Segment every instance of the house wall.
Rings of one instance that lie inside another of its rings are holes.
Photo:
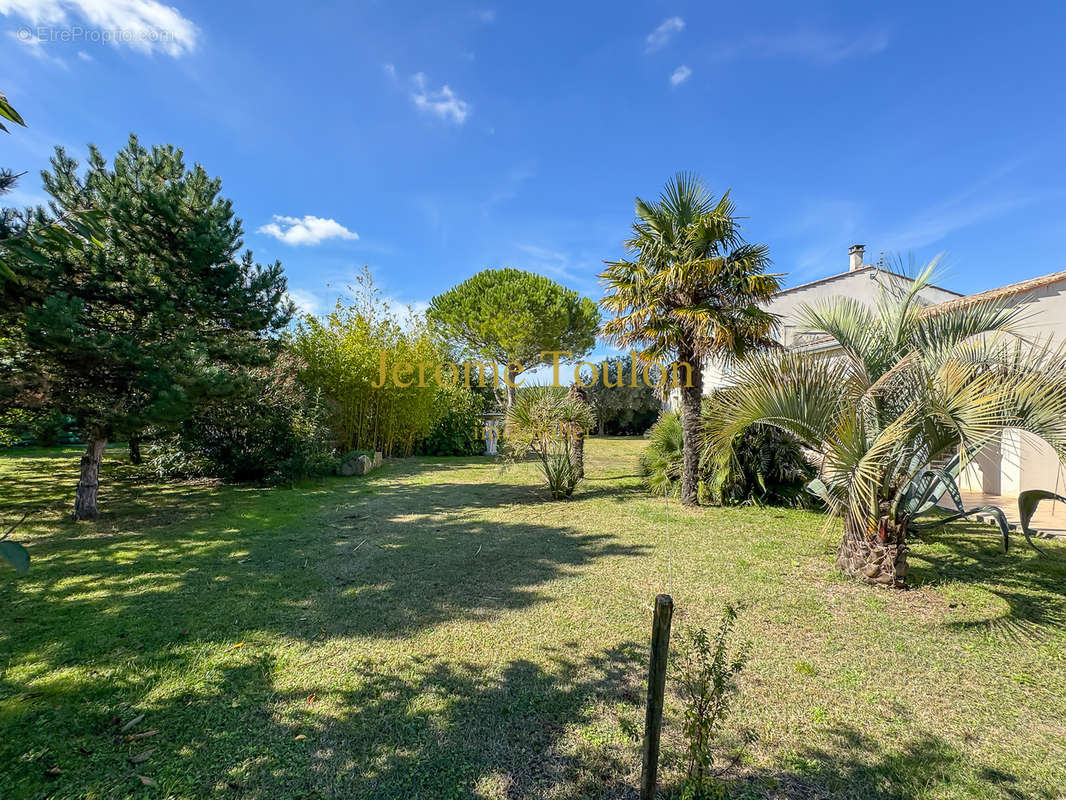
[[[860,271],[845,273],[827,280],[796,288],[777,295],[766,308],[781,317],[780,341],[787,346],[797,345],[797,321],[800,309],[805,305],[815,305],[827,299],[842,296],[851,297],[873,308],[884,288],[891,284],[906,286],[910,284],[910,280],[873,268],[867,268]],[[933,304],[958,299],[959,294],[930,285],[919,294],[926,303]]]
[[[1000,495],[1013,496],[1027,489],[1047,489],[1066,495],[1066,470],[1050,447],[1035,435],[1013,430],[1005,432],[997,446],[982,454],[960,479],[960,487],[965,490]],[[1051,342],[1054,347],[1066,343],[1066,278],[1055,283],[1013,296],[1011,302],[1024,308],[1026,317],[1018,324],[1019,333],[1034,341]]]
[[[816,305],[825,300],[840,296],[853,297],[873,309],[883,289],[892,283],[901,286],[910,286],[911,280],[871,267],[866,267],[857,271],[845,273],[779,293],[765,306],[767,310],[782,317],[777,339],[786,346],[795,346],[808,336],[798,332],[798,318],[800,310],[804,305]],[[709,393],[728,382],[731,370],[723,361],[711,358],[705,362],[703,372],[705,393]],[[932,285],[923,290],[920,296],[926,303],[933,304],[960,298],[958,294]],[[670,394],[666,404],[670,410],[677,410],[680,395],[675,391]],[[809,338],[819,338],[816,334]]]
[[[1044,488],[1066,495],[1066,470],[1050,447],[1033,435],[1018,431],[1007,431],[995,445],[978,455],[960,477],[960,489],[990,494],[1012,496],[1026,489]],[[802,345],[803,336],[799,334],[796,322],[799,310],[804,304],[813,305],[831,297],[844,296],[853,297],[873,307],[885,282],[894,281],[906,284],[908,280],[876,269],[864,268],[779,294],[766,308],[782,318],[780,340],[787,346]],[[1054,346],[1066,344],[1066,278],[1053,283],[1012,296],[1008,301],[1026,308],[1025,318],[1016,326],[1022,335],[1033,341],[1052,342]],[[705,393],[728,382],[730,369],[722,362],[712,359],[706,362],[703,372]],[[958,299],[959,295],[937,287],[930,287],[922,292],[922,299],[931,304]],[[668,399],[666,407],[677,410],[680,397],[675,390]]]

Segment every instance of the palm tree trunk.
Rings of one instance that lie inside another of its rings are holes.
[[[107,440],[106,436],[98,431],[93,431],[90,435],[85,455],[81,459],[80,479],[77,487],[73,515],[74,521],[92,519],[98,516],[97,502],[99,481],[99,472]]]
[[[579,480],[584,478],[584,445],[585,431],[580,425],[571,424],[571,433],[573,440],[573,461],[576,475]],[[587,390],[574,383],[569,387],[568,395],[577,402],[589,405]]]
[[[884,516],[880,519],[875,530],[870,530],[866,521],[849,514],[845,518],[845,533],[838,551],[836,564],[845,574],[872,585],[880,585],[900,589],[905,588],[905,580],[909,570],[907,559],[906,527]]]
[[[691,506],[698,505],[699,457],[699,444],[702,402],[703,398],[703,381],[702,370],[693,353],[682,351],[679,354],[679,363],[691,365],[691,379],[682,382],[680,387],[681,399],[681,417],[683,444],[683,458],[681,480],[681,504]]]

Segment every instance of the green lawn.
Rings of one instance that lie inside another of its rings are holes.
[[[680,509],[645,496],[635,475],[636,440],[592,440],[588,479],[572,502],[546,502],[530,465],[504,472],[482,459],[414,459],[392,462],[366,478],[339,478],[294,489],[155,484],[124,463],[125,452],[110,449],[105,460],[101,521],[74,525],[65,518],[75,480],[76,450],[15,452],[0,458],[0,517],[36,510],[17,536],[31,548],[33,564],[26,577],[0,573],[0,798],[224,797],[243,798],[492,798],[635,797],[651,600],[658,591],[675,596],[678,626],[715,623],[726,600],[741,605],[737,636],[752,645],[729,735],[753,737],[742,763],[726,780],[731,797],[1060,798],[1066,782],[1066,546],[1051,545],[1060,561],[1038,557],[1021,546],[1002,556],[992,528],[956,526],[914,545],[910,592],[895,593],[844,582],[832,566],[839,525],[812,513],[774,509]],[[677,708],[668,717],[665,781],[678,779]]]

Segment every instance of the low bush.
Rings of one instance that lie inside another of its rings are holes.
[[[720,466],[714,466],[704,452],[701,456],[699,502],[720,505],[764,505],[809,506],[815,499],[805,491],[806,484],[815,476],[815,470],[804,457],[802,449],[794,439],[771,425],[753,425],[736,440],[730,461]],[[648,444],[641,456],[640,465],[646,486],[655,494],[677,495],[680,491],[680,479],[683,459],[681,422],[677,412],[665,412],[649,431]],[[705,420],[715,413],[712,398],[704,402],[703,415]]]
[[[804,489],[815,474],[815,469],[804,457],[802,449],[795,439],[775,427],[757,424],[750,427],[735,441],[731,461],[723,467],[713,469],[709,467],[710,460],[705,453],[701,456],[704,490],[709,502],[722,505],[773,505],[810,507],[815,498]]]
[[[26,445],[47,447],[80,443],[81,439],[76,432],[73,419],[59,410],[33,411],[22,409],[11,409],[0,416],[0,446]]]
[[[675,412],[663,412],[659,419],[648,432],[648,442],[640,456],[640,467],[646,485],[654,494],[665,495],[677,495],[680,491],[680,481],[683,457],[683,447],[682,427],[679,415]]]
[[[682,800],[704,800],[722,796],[721,788],[715,779],[723,770],[715,765],[715,752],[720,727],[729,710],[731,701],[738,692],[737,678],[746,660],[746,648],[732,649],[728,641],[737,615],[734,607],[726,606],[721,622],[712,636],[705,628],[683,628],[677,638],[677,644],[673,653],[673,663],[677,688],[683,704],[683,731],[687,744],[687,775],[681,791]]]
[[[439,389],[436,398],[436,421],[428,436],[420,441],[414,448],[414,454],[440,456],[469,456],[482,454],[485,449],[482,415],[488,404],[484,395],[463,386],[445,387]]]
[[[182,424],[175,434],[161,438],[149,447],[150,466],[160,475],[210,476],[233,482],[259,482],[269,484],[289,484],[305,478],[334,473],[336,466],[333,444],[321,399],[302,385],[297,376],[297,363],[291,356],[283,355],[269,368],[252,372],[244,391],[238,396],[210,404]]]
[[[611,435],[642,435],[655,423],[662,408],[653,386],[660,380],[661,372],[658,366],[654,365],[649,368],[647,382],[644,377],[642,366],[638,362],[635,380],[632,359],[628,357],[615,357],[600,362],[597,366],[597,379],[586,389],[589,401],[595,408],[598,434]]]
[[[575,398],[562,388],[553,386],[529,386],[517,391],[515,402],[505,415],[504,457],[511,463],[522,460],[532,453],[537,460],[552,497],[557,500],[571,497],[583,474],[579,464],[576,447],[580,432],[589,430],[596,420],[591,406]]]

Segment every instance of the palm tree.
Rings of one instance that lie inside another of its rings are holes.
[[[637,198],[633,235],[624,243],[630,257],[609,263],[600,277],[607,289],[601,304],[616,316],[603,325],[602,333],[623,347],[638,349],[643,360],[670,363],[680,386],[684,453],[681,480],[681,502],[689,506],[697,503],[700,413],[703,390],[702,365],[709,356],[736,358],[753,348],[768,345],[778,319],[760,307],[780,288],[776,276],[765,272],[770,263],[767,247],[744,242],[729,192],[717,199],[696,175],[680,172],[670,180],[657,201],[649,202]]]
[[[913,511],[914,486],[939,459],[958,457],[964,464],[982,449],[993,445],[1005,428],[1021,429],[1039,436],[1066,458],[1066,351],[1023,340],[1016,331],[1024,312],[995,301],[974,302],[956,301],[940,307],[927,307],[920,294],[930,283],[935,261],[907,287],[884,290],[874,309],[851,298],[834,298],[802,311],[802,328],[830,334],[840,351],[828,356],[799,351],[779,351],[757,355],[739,364],[733,384],[722,391],[718,414],[703,429],[709,454],[718,459],[727,459],[732,440],[755,422],[778,426],[818,453],[819,475],[808,487],[844,518],[844,533],[836,563],[845,573],[870,583],[904,587],[907,570],[907,533]]]

